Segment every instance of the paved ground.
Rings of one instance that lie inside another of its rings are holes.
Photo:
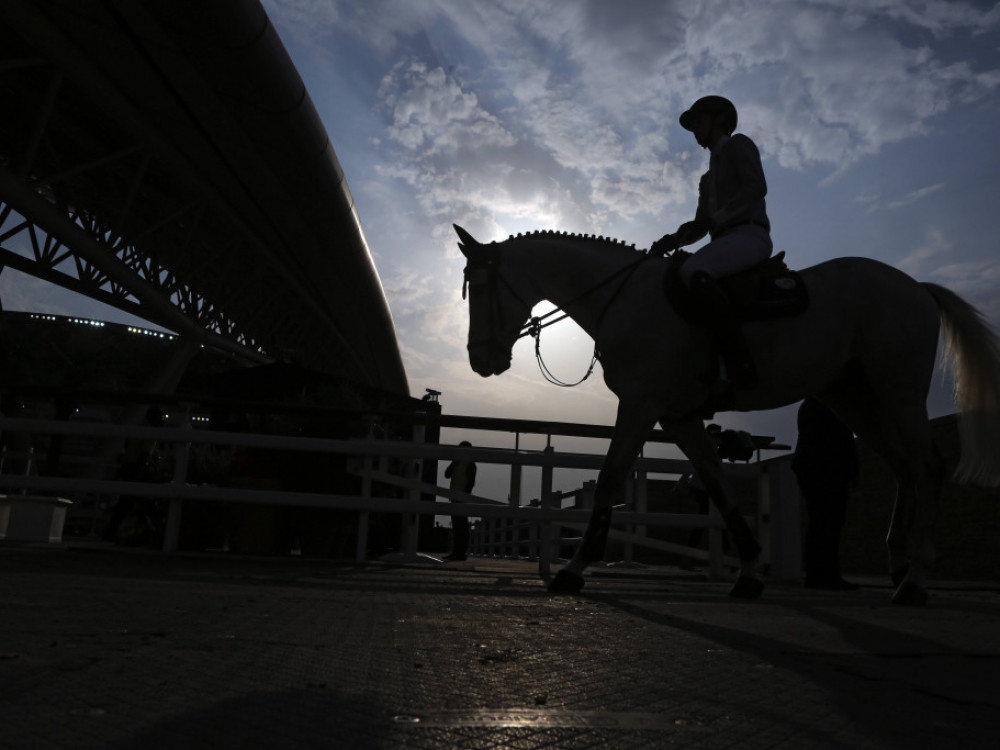
[[[0,547],[0,746],[7,748],[660,748],[995,748],[1000,730],[1000,584],[937,587],[927,608],[909,609],[889,605],[889,588],[873,585],[849,594],[813,592],[791,585],[771,585],[759,603],[727,600],[725,585],[679,569],[599,570],[579,597],[552,598],[545,593],[529,563],[483,560],[440,566],[350,566],[321,561],[162,554],[98,547]]]

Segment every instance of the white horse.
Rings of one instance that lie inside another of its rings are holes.
[[[955,376],[963,452],[955,479],[1000,486],[1000,345],[977,311],[957,295],[935,284],[919,283],[894,268],[867,258],[840,258],[801,272],[810,293],[809,309],[793,317],[745,323],[743,327],[759,372],[759,386],[735,393],[734,411],[773,409],[815,395],[886,460],[897,480],[898,490],[887,539],[890,568],[896,588],[892,601],[902,604],[926,603],[926,576],[934,558],[932,535],[943,476],[943,464],[932,442],[926,402],[935,364],[939,328],[943,333]],[[595,340],[607,385],[619,398],[614,434],[598,478],[592,515],[579,550],[552,582],[549,590],[576,592],[583,586],[586,566],[603,558],[613,505],[621,499],[625,477],[657,421],[689,459],[724,518],[742,562],[731,596],[757,598],[764,587],[756,573],[760,547],[735,505],[714,444],[700,417],[712,391],[704,376],[714,356],[706,331],[679,318],[664,293],[664,277],[671,259],[650,256],[607,239],[541,232],[484,245],[455,225],[467,263],[465,273],[470,303],[469,356],[472,369],[486,378],[509,369],[513,348],[535,304],[545,299],[559,306]]]

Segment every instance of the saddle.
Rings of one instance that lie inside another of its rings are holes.
[[[809,303],[808,291],[799,273],[788,268],[784,261],[785,252],[783,251],[751,268],[732,276],[721,279],[717,282],[729,299],[735,319],[739,322],[773,319],[797,315],[806,310]],[[679,315],[689,322],[697,324],[702,322],[691,293],[680,277],[679,271],[684,262],[691,254],[680,251],[673,254],[664,281],[666,296]]]

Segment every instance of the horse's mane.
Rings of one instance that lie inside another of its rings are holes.
[[[573,240],[589,242],[621,248],[628,248],[637,252],[645,252],[637,249],[634,243],[629,244],[623,240],[591,234],[583,234],[554,230],[536,230],[532,232],[520,233],[508,237],[506,242],[514,242],[542,237],[562,237]]]

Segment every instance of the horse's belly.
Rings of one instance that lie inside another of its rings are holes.
[[[707,338],[692,337],[686,346],[637,346],[625,352],[610,352],[601,355],[605,384],[622,402],[651,402],[665,415],[685,416],[701,406],[709,396],[712,364]]]

